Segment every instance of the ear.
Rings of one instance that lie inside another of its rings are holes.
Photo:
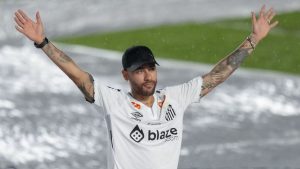
[[[127,82],[128,80],[128,71],[123,69],[122,72],[123,77]]]

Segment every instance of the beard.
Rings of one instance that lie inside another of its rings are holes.
[[[140,85],[135,83],[136,82],[131,81],[131,86],[132,92],[133,92],[139,95],[144,96],[152,96],[154,94],[157,82],[158,81],[147,81]]]

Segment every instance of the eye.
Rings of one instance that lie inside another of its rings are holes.
[[[155,71],[156,69],[156,67],[154,66],[152,67],[150,67],[149,70],[151,71]]]
[[[143,71],[143,69],[139,69],[135,70],[135,73],[142,73]]]

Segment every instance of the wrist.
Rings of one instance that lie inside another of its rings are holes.
[[[249,37],[251,38],[251,40],[257,44],[260,42],[261,38],[256,35],[256,34],[251,33]]]
[[[250,44],[253,50],[254,50],[257,45],[259,40],[258,41],[257,37],[254,36],[256,35],[250,34],[247,38],[248,43]]]
[[[38,42],[34,42],[34,46],[37,48],[42,48],[49,43],[49,41],[46,36],[45,38],[44,36],[43,40],[40,41],[40,39]]]
[[[34,39],[34,43],[39,44],[40,44],[44,41],[45,37],[46,36],[40,36],[42,37],[38,37],[35,41]]]

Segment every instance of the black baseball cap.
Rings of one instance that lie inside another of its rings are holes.
[[[152,52],[148,47],[144,46],[134,46],[129,48],[127,48],[122,57],[122,62],[123,68],[127,70],[132,71],[136,70],[136,69],[145,64],[154,64],[159,65],[156,61]]]

